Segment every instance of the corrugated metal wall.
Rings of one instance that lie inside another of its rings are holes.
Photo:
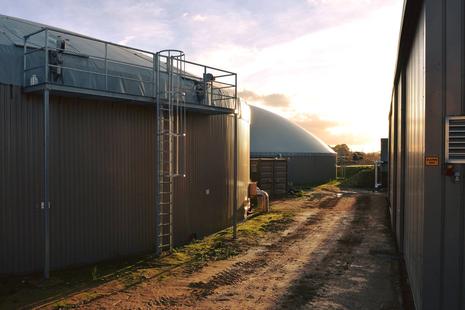
[[[0,273],[12,271],[27,271],[38,270],[43,264],[43,238],[42,213],[39,206],[41,200],[42,160],[42,138],[41,131],[37,129],[42,127],[42,105],[30,98],[23,99],[20,87],[0,86]]]
[[[391,99],[391,103],[389,117],[389,157],[388,162],[389,166],[388,177],[388,189],[390,189],[388,193],[390,202],[389,207],[390,214],[391,218],[391,226],[394,231],[396,228],[396,218],[397,206],[396,202],[397,188],[397,180],[396,167],[395,163],[397,162],[397,147],[396,143],[397,135],[397,107],[396,92]]]
[[[79,263],[88,263],[112,257],[124,256],[150,250],[154,245],[155,235],[154,224],[154,163],[155,153],[153,133],[155,129],[153,116],[147,107],[118,103],[103,103],[70,98],[52,97],[50,119],[50,183],[51,263],[52,268]]]
[[[464,238],[465,228],[465,185],[464,178],[465,168],[463,164],[454,168],[461,173],[461,182],[454,182],[451,177],[444,176],[441,184],[444,188],[443,199],[442,245],[443,249],[442,266],[442,309],[465,309],[465,242]],[[459,115],[465,115],[464,91],[465,81],[465,47],[465,4],[463,0],[450,0],[443,3],[443,10],[444,48],[443,52],[444,66],[444,86],[443,91],[444,99],[442,107],[444,116]],[[436,131],[434,126],[429,132]],[[435,182],[435,188],[441,183]]]
[[[234,120],[232,116],[197,114],[189,113],[188,121],[187,166],[188,173],[186,178],[177,178],[175,186],[179,194],[175,196],[174,227],[176,244],[188,242],[193,236],[198,238],[221,229],[229,225],[232,220],[233,190],[233,124]],[[238,152],[239,163],[238,170],[238,202],[241,207],[247,197],[247,190],[249,179],[249,124],[239,119],[238,126],[238,137],[239,135]]]
[[[152,251],[155,245],[155,196],[156,120],[152,107],[120,102],[116,103],[63,97],[51,97],[50,183],[51,201],[50,219],[51,225],[51,268],[88,263],[111,258]],[[24,95],[19,87],[0,86],[0,273],[40,271],[43,264],[43,215],[40,210],[42,175],[42,100],[40,96]],[[224,115],[209,116],[204,114],[188,113],[187,178],[177,180],[175,192],[174,223],[175,242],[179,244],[190,240],[194,235],[199,237],[230,225],[232,212],[233,166],[233,117]],[[239,203],[243,203],[249,177],[249,123],[239,120]]]
[[[394,167],[396,180],[395,186],[395,202],[396,210],[395,214],[396,218],[395,222],[396,224],[395,230],[397,238],[396,238],[398,246],[401,252],[403,252],[404,244],[405,201],[405,163],[406,123],[405,87],[404,83],[405,81],[404,74],[402,74],[396,87],[395,99],[394,103],[396,107],[396,114],[395,118],[397,127],[395,143],[396,143],[396,153],[395,162],[392,163]]]
[[[464,96],[465,76],[465,3],[461,0],[438,0],[410,1],[406,2],[391,110],[391,129],[392,148],[391,177],[396,179],[397,184],[391,180],[390,193],[391,204],[396,205],[396,233],[399,246],[404,255],[411,286],[417,309],[425,310],[452,309],[465,309],[465,184],[464,180],[465,168],[463,164],[453,165],[453,171],[460,173],[461,178],[458,183],[446,173],[446,164],[444,160],[445,146],[445,117],[465,114]],[[426,165],[425,156],[439,156],[439,165]],[[392,129],[393,125],[397,125],[397,132]],[[397,147],[397,157],[393,154]]]
[[[424,14],[422,14],[417,29],[413,43],[405,74],[406,82],[405,96],[406,100],[406,144],[405,199],[405,222],[404,245],[403,251],[413,293],[415,301],[421,300],[422,296],[423,237],[424,199],[424,167],[425,145],[425,32]]]
[[[321,184],[336,178],[336,154],[329,154],[327,155],[297,155],[289,157],[288,166],[288,181],[294,185],[302,185]]]
[[[429,274],[425,282],[425,295],[423,309],[465,309],[465,242],[464,238],[465,220],[464,210],[465,206],[465,185],[463,179],[465,171],[463,164],[454,165],[454,170],[460,173],[462,177],[461,182],[454,182],[452,177],[445,175],[442,167],[427,167],[425,178],[425,231],[425,245],[428,249],[425,255],[424,272]],[[444,159],[445,143],[444,139],[445,117],[453,115],[465,115],[464,98],[465,72],[464,67],[465,45],[465,4],[462,0],[434,1],[428,0],[426,4],[427,28],[427,73],[426,154],[431,155],[438,154]]]

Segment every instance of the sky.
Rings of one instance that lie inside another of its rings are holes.
[[[248,103],[263,107],[292,120],[330,145],[346,143],[355,151],[376,151],[380,149],[379,139],[388,135],[388,116],[403,0],[195,0],[90,1],[66,0],[59,1],[15,0],[0,0],[0,13],[7,15],[28,19],[73,31],[101,39],[155,52],[167,48],[182,49],[186,54],[186,59],[231,71],[237,72],[239,93]]]

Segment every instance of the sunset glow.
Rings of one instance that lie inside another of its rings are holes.
[[[357,150],[370,151],[379,149],[379,138],[387,136],[387,119],[402,7],[402,0],[318,0],[296,1],[226,1],[203,0],[199,1],[136,1],[130,4],[105,1],[99,2],[83,1],[79,3],[71,1],[53,2],[20,1],[3,3],[2,13],[49,24],[114,42],[153,51],[168,48],[182,49],[191,60],[227,69],[239,73],[239,93],[250,103],[262,106],[289,118],[316,135],[330,145],[345,143]]]

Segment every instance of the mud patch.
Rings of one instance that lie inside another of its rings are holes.
[[[296,280],[279,302],[279,307],[287,309],[296,309],[309,303],[316,297],[323,295],[327,289],[327,281],[333,277],[341,274],[348,269],[354,258],[352,254],[355,247],[361,244],[363,240],[363,231],[365,228],[367,220],[367,215],[363,212],[366,207],[366,199],[362,197],[356,200],[354,216],[350,224],[345,226],[341,236],[335,240],[338,242],[327,241],[327,248],[322,251],[307,265],[302,269],[306,271],[300,278]]]
[[[382,222],[385,206],[377,200],[372,200],[373,194],[365,194],[353,193],[339,198],[333,191],[325,196],[319,193],[310,200],[305,197],[284,201],[273,205],[275,212],[294,212],[293,220],[282,218],[274,223],[261,228],[263,237],[248,243],[248,250],[224,260],[208,261],[203,268],[191,274],[178,274],[163,282],[153,281],[86,306],[90,309],[101,308],[111,308],[116,301],[118,308],[132,309],[145,308],[172,309],[293,309],[301,308],[322,309],[399,309],[397,296],[391,287],[379,288],[379,284],[390,285],[390,281],[398,276],[395,268],[388,267],[397,265],[397,261],[385,259],[392,249],[385,237],[386,230]]]

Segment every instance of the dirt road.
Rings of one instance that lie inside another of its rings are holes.
[[[300,200],[276,203],[274,207],[298,210],[293,222],[287,230],[269,233],[259,245],[251,248],[245,253],[228,260],[212,262],[195,272],[183,271],[163,281],[152,280],[80,306],[89,309],[103,308],[146,309],[154,308],[179,309],[193,308],[204,309],[296,309],[300,308],[319,309],[401,309],[398,269],[398,261],[388,227],[386,201],[382,195],[367,193],[346,193],[342,195],[327,194],[320,197],[310,196]]]

